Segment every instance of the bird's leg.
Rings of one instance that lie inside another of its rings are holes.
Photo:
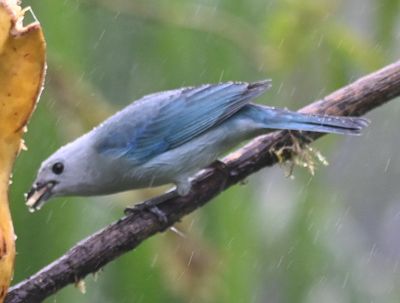
[[[166,201],[178,196],[177,192],[175,190],[171,190],[162,195],[156,197],[139,204],[135,205],[131,207],[127,207],[124,211],[125,215],[129,215],[142,212],[147,211],[156,216],[159,221],[163,223],[167,223],[168,219],[166,215],[158,206],[159,205]]]

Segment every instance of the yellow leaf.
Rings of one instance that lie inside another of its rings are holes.
[[[39,22],[35,22],[27,26],[23,26],[22,22],[25,11],[18,4],[16,0],[0,0],[0,303],[4,300],[12,277],[15,254],[15,239],[8,201],[8,188],[10,181],[10,176],[15,158],[23,145],[22,136],[25,130],[27,122],[34,109],[42,88],[45,70],[45,42]]]

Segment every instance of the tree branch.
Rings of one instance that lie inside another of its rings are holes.
[[[167,215],[167,223],[160,223],[156,217],[149,213],[137,213],[124,217],[87,238],[77,244],[60,258],[30,277],[11,288],[6,298],[6,303],[29,302],[40,302],[67,285],[78,281],[90,273],[94,273],[111,261],[136,247],[144,240],[157,233],[165,230],[186,215],[208,202],[219,193],[264,167],[273,165],[283,159],[288,159],[294,155],[290,148],[293,144],[293,136],[286,131],[278,131],[255,139],[244,147],[226,157],[224,161],[226,168],[225,174],[215,168],[209,168],[200,173],[194,180],[192,190],[188,196],[182,197],[169,197],[158,207]],[[300,112],[338,115],[349,115],[360,116],[400,95],[400,60],[349,85],[338,90],[322,99],[303,108]],[[322,134],[311,133],[307,137],[309,141],[319,138]],[[276,154],[277,150],[283,151],[279,160]]]

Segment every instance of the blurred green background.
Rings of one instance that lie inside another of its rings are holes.
[[[24,205],[23,193],[29,189],[41,161],[61,145],[89,130],[107,116],[145,94],[188,85],[231,80],[250,81],[272,77],[274,86],[259,102],[271,105],[296,109],[363,75],[398,59],[400,48],[400,0],[394,0],[157,0],[75,1],[32,0],[23,2],[24,6],[31,5],[45,32],[48,46],[48,71],[45,89],[26,136],[28,151],[21,154],[16,165],[11,193],[12,210],[17,238],[17,256],[14,283],[21,281],[61,255],[76,242],[120,217],[125,206],[161,192],[166,188],[137,191],[114,196],[93,198],[60,198],[50,203],[39,212],[30,215]],[[313,178],[305,169],[295,168],[294,179],[286,178],[283,167],[265,169],[251,177],[245,185],[231,188],[205,207],[183,220],[179,227],[186,234],[185,238],[169,232],[153,237],[138,248],[108,265],[96,275],[86,277],[87,293],[83,294],[71,285],[50,298],[45,302],[321,302],[400,302],[400,190],[399,123],[400,105],[397,100],[369,114],[372,124],[361,137],[326,136],[314,145],[325,155],[330,163],[328,167],[320,166]]]

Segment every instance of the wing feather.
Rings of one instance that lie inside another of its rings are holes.
[[[270,80],[252,83],[236,82],[230,82],[218,84],[210,84],[150,95],[142,98],[107,120],[103,124],[97,131],[99,138],[96,148],[100,153],[117,158],[124,157],[137,164],[145,162],[162,153],[175,148],[187,142],[230,117],[256,97],[260,95],[270,87]]]

